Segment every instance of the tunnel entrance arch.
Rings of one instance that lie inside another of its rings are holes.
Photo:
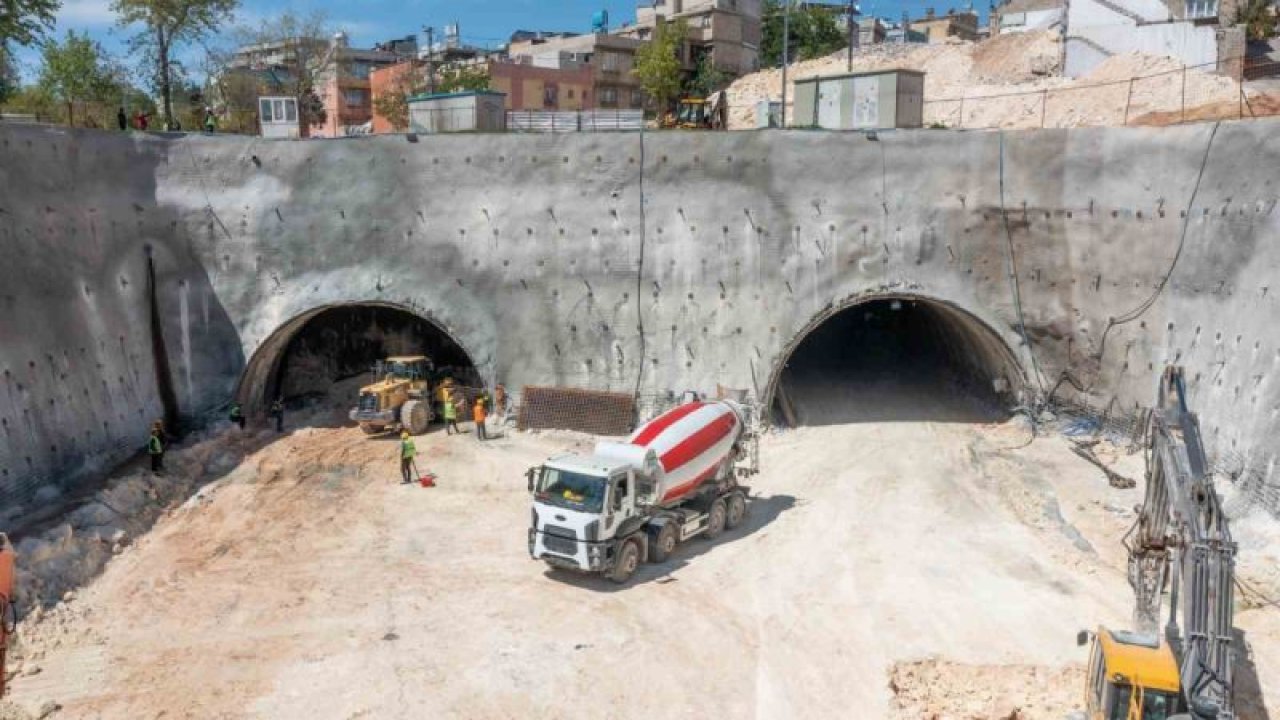
[[[790,341],[769,379],[764,398],[773,423],[787,425],[824,425],[859,422],[928,420],[958,422],[990,422],[1004,419],[1019,404],[1026,387],[1026,376],[1012,348],[989,323],[953,303],[913,293],[885,293],[858,297],[820,312]]]
[[[327,304],[305,311],[284,322],[262,341],[250,358],[237,386],[235,397],[249,414],[262,412],[273,398],[283,396],[287,399],[323,393],[346,380],[359,384],[354,378],[369,378],[369,371],[376,360],[395,355],[425,355],[432,360],[440,377],[449,376],[462,385],[481,386],[484,379],[472,354],[436,320],[416,310],[394,303],[370,301]]]

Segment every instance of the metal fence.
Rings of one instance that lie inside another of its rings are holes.
[[[643,110],[587,110],[583,111],[507,111],[507,130],[515,132],[555,133],[609,131],[638,131],[642,129],[644,121]]]
[[[924,102],[925,126],[970,129],[1062,128],[1088,126],[1161,126],[1192,122],[1263,117],[1280,115],[1280,96],[1251,91],[1239,79],[1242,75],[1253,78],[1280,74],[1280,62],[1251,62],[1246,65],[1242,57],[1162,72],[1091,84],[1065,84],[1061,86],[994,94],[967,94],[957,97],[930,99]],[[1233,68],[1231,77],[1213,73],[1223,67]]]

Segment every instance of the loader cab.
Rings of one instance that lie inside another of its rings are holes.
[[[1178,667],[1170,647],[1157,635],[1100,629],[1095,633],[1081,632],[1076,640],[1081,646],[1092,640],[1087,675],[1087,686],[1085,703],[1087,720],[1170,720],[1186,710],[1181,695]]]

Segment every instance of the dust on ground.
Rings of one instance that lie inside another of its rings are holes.
[[[224,430],[174,455],[195,493],[185,502],[168,502],[153,528],[108,554],[99,578],[23,621],[17,638],[13,702],[27,711],[60,706],[55,716],[109,718],[194,717],[348,718],[357,717],[802,717],[934,717],[997,718],[1016,706],[1021,718],[1061,718],[1074,703],[1084,653],[1074,643],[1076,630],[1101,624],[1127,626],[1131,603],[1119,540],[1131,523],[1141,489],[1115,489],[1059,435],[1032,441],[1026,423],[877,422],[801,429],[765,437],[749,522],[713,542],[692,539],[665,564],[644,566],[629,586],[550,570],[526,557],[529,502],[522,471],[558,451],[590,449],[590,437],[564,433],[506,433],[487,443],[434,430],[419,440],[423,467],[441,478],[436,489],[399,484],[395,438],[371,438],[341,423],[338,407],[296,420],[314,423],[278,437]],[[1258,606],[1239,614],[1255,669],[1257,703],[1280,708],[1280,610]],[[1260,518],[1241,523],[1246,536],[1261,542],[1272,527]],[[1098,445],[1099,456],[1133,461],[1127,450]],[[1265,583],[1242,550],[1242,578]],[[1044,681],[1019,699],[1013,686],[1028,677]],[[227,447],[239,461],[228,470],[215,458]],[[990,681],[991,697],[973,691],[974,679]]]

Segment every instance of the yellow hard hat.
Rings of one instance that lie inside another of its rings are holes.
[[[402,431],[401,436],[403,439],[407,439],[410,437],[410,433],[406,430]]]

